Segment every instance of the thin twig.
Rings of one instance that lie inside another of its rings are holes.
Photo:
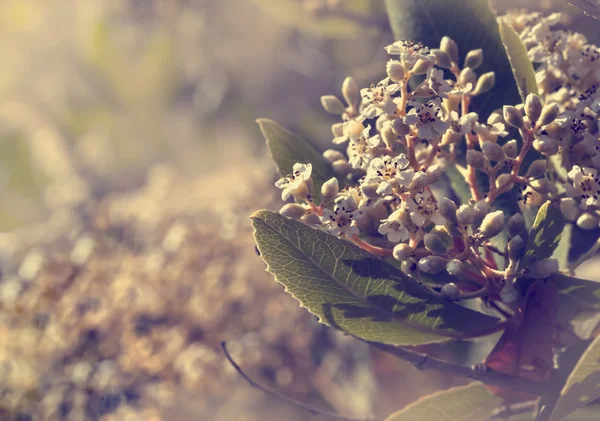
[[[534,400],[535,401],[530,401],[522,402],[514,404],[501,406],[492,413],[488,419],[488,421],[501,420],[505,420],[516,415],[518,415],[529,412],[532,413],[536,406],[538,401]]]
[[[350,421],[365,421],[372,420],[372,417],[362,418],[352,417],[328,411],[321,410],[312,406],[306,404],[302,402],[283,395],[276,391],[258,383],[248,376],[236,362],[229,353],[227,349],[226,342],[221,342],[221,347],[225,356],[229,362],[240,375],[250,385],[266,394],[274,397],[315,415],[327,416],[332,418]]]

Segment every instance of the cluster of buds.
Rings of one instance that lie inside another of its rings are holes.
[[[517,265],[526,245],[525,221],[520,214],[507,218],[496,206],[498,197],[514,189],[520,190],[520,207],[533,207],[550,200],[559,204],[567,219],[583,227],[598,228],[600,187],[596,168],[600,168],[598,112],[600,108],[600,95],[596,93],[600,68],[594,65],[599,49],[586,44],[582,36],[549,30],[556,17],[521,15],[521,21],[513,14],[509,20],[520,33],[532,59],[540,64],[538,75],[540,95],[529,94],[524,104],[508,105],[493,113],[483,122],[470,108],[472,98],[494,87],[494,73],[475,74],[484,59],[482,50],[469,51],[461,67],[456,42],[444,37],[438,50],[410,41],[399,41],[385,48],[392,57],[386,65],[387,78],[362,90],[352,78],[346,78],[341,89],[344,102],[334,95],[323,96],[322,103],[327,112],[340,116],[342,121],[332,126],[333,144],[346,146],[346,155],[334,148],[323,154],[338,176],[322,184],[320,205],[312,201],[310,164],[296,164],[293,174],[278,181],[284,197],[293,196],[297,202],[285,205],[281,213],[349,240],[377,255],[392,257],[401,262],[403,272],[421,281],[444,270],[455,282],[446,285],[438,291],[450,301],[498,293],[508,305],[518,297],[512,283],[519,275]],[[454,166],[464,177],[471,191],[471,199],[464,203],[449,199],[437,183],[448,166]],[[528,268],[527,276],[543,278],[558,269],[555,261],[541,261]],[[499,247],[491,244],[499,233],[507,233],[508,239]],[[483,176],[488,178],[487,191],[476,181]],[[525,167],[527,153],[540,157]],[[519,135],[517,139],[507,139],[509,132]]]

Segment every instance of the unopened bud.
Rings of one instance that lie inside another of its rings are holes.
[[[409,276],[416,277],[414,278],[418,277],[419,273],[419,267],[417,263],[414,259],[411,258],[406,260],[402,261],[401,265],[401,269],[403,273]]]
[[[331,126],[331,130],[334,137],[334,138],[343,137],[344,135],[344,123],[336,123]]]
[[[500,292],[500,297],[502,301],[506,304],[510,305],[516,303],[519,298],[519,292],[515,287],[512,282],[507,282],[503,287]]]
[[[505,155],[511,158],[516,158],[518,154],[518,147],[516,139],[512,139],[505,143],[502,147],[503,151],[504,151]]]
[[[441,296],[445,299],[449,301],[456,301],[460,299],[461,292],[460,291],[457,285],[453,283],[450,283],[443,285],[441,289]]]
[[[544,177],[546,173],[547,167],[547,161],[545,160],[536,160],[532,162],[528,168],[526,175],[531,178],[537,178]]]
[[[337,178],[333,177],[322,185],[321,192],[321,203],[324,205],[331,203],[335,199],[339,192],[339,183]]]
[[[474,214],[473,210],[470,206],[466,205],[461,205],[457,211],[456,214],[457,219],[461,225],[469,225],[473,222],[474,218]]]
[[[301,219],[305,224],[309,225],[313,225],[317,226],[321,225],[321,220],[319,216],[317,214],[313,213],[306,213]]]
[[[481,144],[482,151],[486,158],[492,161],[501,161],[505,159],[505,154],[501,146],[494,142],[487,140],[489,141],[484,141],[482,145]]]
[[[555,184],[546,178],[540,178],[530,182],[531,187],[536,191],[543,194],[552,194],[556,193],[557,189]]]
[[[361,99],[359,87],[355,80],[351,77],[347,77],[344,81],[342,87],[342,93],[347,103],[356,106],[360,103]]]
[[[454,223],[458,222],[456,215],[458,209],[456,204],[451,200],[447,198],[443,197],[438,201],[438,211],[440,215],[450,222]]]
[[[431,49],[430,52],[434,58],[436,66],[448,69],[452,67],[451,63],[450,58],[447,53],[439,49]]]
[[[446,268],[447,272],[451,275],[453,276],[457,276],[461,274],[463,270],[463,262],[457,259],[452,259],[447,263]]]
[[[344,176],[350,172],[352,168],[346,159],[341,159],[332,163],[332,167],[335,173],[338,175]]]
[[[449,57],[452,63],[458,65],[459,61],[459,51],[456,42],[449,37],[444,35],[440,43],[440,50],[446,53]]]
[[[414,251],[412,247],[407,244],[401,243],[395,246],[393,250],[393,256],[396,260],[403,261],[410,259]]]
[[[484,155],[482,152],[471,149],[469,149],[468,151],[467,149],[466,160],[467,164],[475,168],[481,169],[485,167],[486,163],[486,160]]]
[[[482,64],[483,60],[483,50],[481,49],[475,49],[477,50],[472,50],[468,52],[465,58],[464,65],[466,67],[468,67],[474,70],[476,69]]]
[[[555,120],[558,115],[559,110],[559,106],[555,103],[551,103],[546,105],[542,108],[541,114],[538,120],[538,126],[544,126],[551,123]]]
[[[558,272],[559,268],[558,259],[549,259],[547,260],[541,260],[536,262],[528,268],[526,272],[527,276],[531,277],[535,279],[544,279],[550,277],[554,273]]]
[[[511,262],[515,262],[520,260],[525,250],[526,246],[525,242],[521,236],[517,235],[512,238],[508,243],[508,256]]]
[[[409,133],[411,129],[408,125],[403,122],[401,118],[395,118],[391,123],[391,127],[395,134],[399,136],[403,136]]]
[[[419,260],[418,266],[420,270],[426,273],[432,274],[436,274],[440,272],[445,269],[448,259],[438,256],[428,256]]]
[[[323,154],[324,159],[328,162],[332,163],[339,160],[345,160],[345,157],[343,153],[339,151],[331,149],[327,149]]]
[[[411,74],[414,75],[419,75],[427,73],[433,66],[433,61],[428,59],[419,59],[415,64],[411,70]]]
[[[491,113],[487,120],[487,124],[491,126],[495,124],[500,123],[505,124],[501,109],[497,109]]]
[[[389,77],[392,81],[396,82],[400,82],[404,80],[404,68],[400,61],[396,60],[389,60],[386,66],[386,70]]]
[[[442,168],[440,166],[434,164],[430,166],[426,169],[426,173],[427,179],[428,184],[432,184],[436,182],[440,179],[443,172]]]
[[[483,220],[480,226],[479,231],[483,239],[488,239],[492,238],[497,235],[503,230],[505,218],[503,211],[496,211],[486,215]]]
[[[580,209],[576,201],[572,198],[563,198],[560,202],[560,209],[565,219],[570,222],[574,222],[579,217]]]
[[[302,217],[306,214],[306,209],[302,206],[298,204],[294,203],[290,203],[283,206],[280,210],[280,214],[289,218],[298,219]]]
[[[519,129],[524,129],[524,122],[522,113],[517,108],[513,106],[505,105],[503,108],[503,112],[504,120],[510,125]]]
[[[512,180],[512,175],[508,173],[503,173],[498,176],[496,180],[496,187],[499,188],[503,188],[503,191],[507,191],[512,189],[514,187],[514,183]]]
[[[533,143],[533,147],[538,151],[544,155],[549,156],[555,155],[558,151],[559,145],[557,141],[547,136],[543,136],[535,139]]]
[[[380,197],[379,193],[377,193],[379,186],[378,184],[362,184],[360,187],[363,194],[366,198],[371,199],[376,199]]]
[[[345,112],[345,108],[341,101],[337,97],[333,95],[327,95],[321,97],[321,103],[326,112],[336,115],[341,115]]]
[[[518,235],[526,229],[526,223],[525,219],[522,214],[518,213],[509,218],[507,221],[507,226],[508,232],[510,237],[514,237]]]
[[[474,90],[472,95],[479,95],[487,92],[494,88],[495,84],[495,72],[489,72],[481,75],[478,79]]]
[[[445,254],[447,251],[447,246],[438,235],[430,233],[424,235],[423,240],[426,249],[433,253],[438,254]]]
[[[462,86],[464,86],[468,84],[475,84],[477,80],[477,76],[474,71],[470,68],[466,66],[461,72],[458,78],[459,82]]]
[[[598,218],[588,213],[584,213],[577,219],[576,224],[579,228],[586,230],[591,230],[597,228],[598,228],[599,224]]]
[[[531,121],[532,122],[536,122],[540,117],[542,110],[542,105],[540,100],[538,96],[530,92],[526,98],[525,105],[525,112]]]

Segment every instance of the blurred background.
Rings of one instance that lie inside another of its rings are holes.
[[[321,326],[268,276],[254,249],[247,215],[259,208],[278,209],[281,205],[272,184],[276,177],[254,119],[266,116],[303,135],[323,151],[330,143],[330,117],[320,110],[320,95],[338,93],[345,76],[352,75],[362,87],[383,78],[387,58],[383,47],[392,42],[382,0],[0,0],[0,386],[0,420],[94,420],[321,420],[247,386],[223,357],[218,343],[226,339],[234,357],[252,377],[286,395],[321,408],[355,415],[374,414],[377,419],[429,392],[465,381],[418,370]],[[597,38],[600,24],[560,0],[497,1],[495,6],[567,11],[564,23]],[[453,358],[471,364],[483,355],[465,355],[457,345]],[[346,13],[338,14],[337,5],[342,2]]]

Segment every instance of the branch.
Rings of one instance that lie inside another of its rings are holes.
[[[386,352],[396,356],[414,365],[416,368],[425,370],[430,369],[465,377],[479,381],[485,384],[536,395],[544,394],[548,388],[548,384],[533,381],[517,377],[487,368],[478,366],[468,367],[436,359],[423,354],[400,347],[371,342],[367,342],[371,345]]]
[[[304,403],[281,394],[274,390],[260,384],[256,382],[246,374],[230,355],[226,346],[226,342],[221,342],[221,347],[225,356],[229,362],[240,375],[250,385],[266,394],[286,402],[303,410],[311,413],[314,415],[319,415],[342,420],[351,421],[365,421],[372,420],[372,418],[360,418],[342,415],[342,414],[326,411],[324,411]]]

